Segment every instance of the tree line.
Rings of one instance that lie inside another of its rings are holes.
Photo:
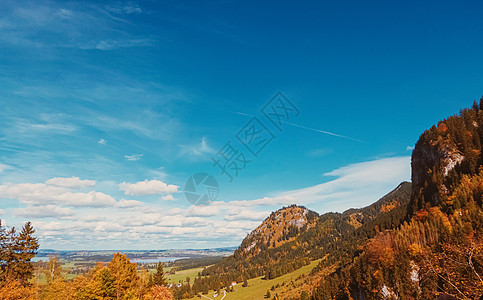
[[[108,264],[100,262],[86,274],[77,276],[73,279],[67,280],[64,275],[61,264],[56,256],[52,256],[39,272],[34,272],[35,268],[33,260],[39,247],[38,239],[34,235],[35,231],[31,223],[27,222],[18,234],[15,228],[7,229],[0,224],[0,300],[64,300],[68,299],[89,300],[95,299],[100,300],[165,300],[174,299],[173,293],[167,286],[167,281],[164,274],[162,263],[158,263],[156,272],[150,273],[146,270],[138,272],[136,263],[131,263],[127,256],[117,252]],[[37,278],[34,273],[39,273]],[[39,278],[43,277],[43,283]]]

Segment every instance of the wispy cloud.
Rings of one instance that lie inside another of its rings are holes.
[[[246,209],[233,209],[229,211],[228,211],[224,218],[227,220],[231,221],[238,220],[244,220],[261,221],[266,218],[270,215],[270,212],[266,211],[258,211]]]
[[[30,120],[22,119],[17,119],[15,123],[14,122],[16,129],[20,132],[30,132],[34,133],[43,132],[48,132],[48,131],[57,133],[62,134],[71,134],[79,128],[75,125],[64,123],[35,123]]]
[[[309,205],[321,213],[331,211],[342,211],[349,208],[366,206],[377,200],[402,182],[410,180],[410,157],[400,157],[386,158],[349,165],[324,174],[327,177],[336,177],[335,179],[310,187],[289,191],[283,192],[271,197],[267,197],[251,200],[236,200],[225,203],[219,202],[212,203],[221,207],[277,206],[295,204]]]
[[[128,161],[136,161],[140,160],[143,156],[143,154],[134,154],[130,155],[124,155],[124,158]]]
[[[0,173],[4,172],[5,170],[12,169],[12,167],[8,165],[2,164],[0,164]]]
[[[47,205],[45,206],[28,206],[24,208],[20,208],[15,210],[14,215],[29,218],[60,218],[72,216],[74,213],[72,209],[53,205]]]
[[[73,12],[70,10],[63,8],[59,8],[55,14],[55,15],[64,20],[69,19],[73,16]]]
[[[110,40],[91,41],[84,43],[80,43],[73,45],[69,45],[72,47],[76,47],[87,50],[92,49],[106,51],[123,48],[127,48],[142,47],[151,46],[154,44],[155,40],[151,38],[144,38],[140,39],[120,39],[116,40],[108,39]]]
[[[121,5],[113,6],[115,5],[104,6],[105,9],[110,12],[118,14],[138,14],[142,13],[142,10],[138,3],[130,2],[129,3],[125,5]]]
[[[126,31],[120,30],[115,26],[121,22],[132,26],[131,22],[125,20],[128,16],[142,13],[142,9],[135,3],[117,7],[111,6],[101,7],[94,5],[86,6],[73,3],[53,3],[31,2],[27,5],[19,5],[12,1],[3,6],[4,12],[0,18],[0,27],[4,29],[0,38],[4,45],[13,45],[21,47],[34,47],[38,48],[55,47],[63,47],[85,49],[94,49],[106,51],[122,48],[151,46],[155,40],[151,37],[130,34]],[[45,38],[38,38],[31,32],[42,32]]]
[[[202,157],[208,154],[210,154],[214,153],[214,149],[208,144],[208,140],[207,137],[203,137],[200,142],[195,144],[189,145],[179,145],[180,149],[179,156],[186,156],[190,158],[194,158],[194,159]]]
[[[324,148],[321,148],[313,150],[308,153],[308,156],[313,157],[320,157],[328,155],[332,153],[333,151],[332,149]]]

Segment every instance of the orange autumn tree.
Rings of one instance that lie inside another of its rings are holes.
[[[144,297],[143,299],[148,300],[174,300],[174,297],[170,289],[164,286],[163,286],[156,285],[151,287],[151,288],[148,292]]]
[[[127,256],[120,253],[116,253],[110,263],[108,263],[107,268],[110,274],[114,279],[114,285],[116,292],[116,299],[136,299],[136,295],[138,288],[140,278],[137,272],[136,263],[131,263]]]
[[[13,280],[15,281],[10,281],[6,284],[0,288],[0,300],[34,300],[38,299],[36,295],[38,291],[37,287],[31,286],[23,286],[19,281]]]

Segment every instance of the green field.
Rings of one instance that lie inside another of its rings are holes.
[[[321,260],[311,261],[310,264],[299,269],[291,273],[289,273],[271,280],[262,280],[263,276],[251,279],[248,280],[248,287],[242,287],[242,283],[237,284],[234,288],[234,292],[227,293],[225,298],[222,300],[234,300],[247,299],[252,300],[265,299],[264,297],[266,293],[272,286],[276,286],[278,283],[281,287],[274,291],[270,291],[272,298],[277,292],[279,295],[283,294],[285,287],[281,286],[283,282],[287,283],[303,274],[309,273]],[[218,297],[213,297],[215,291],[210,291],[206,296],[214,300],[223,298],[223,291]],[[200,299],[197,295],[190,300]],[[202,300],[207,298],[201,297]]]
[[[169,283],[179,283],[179,281],[187,282],[186,281],[186,277],[190,277],[191,282],[193,282],[194,278],[198,276],[198,273],[202,271],[204,267],[199,267],[201,268],[196,268],[177,271],[176,272],[175,274],[168,274],[168,272],[170,268],[166,268],[165,271],[165,275],[168,280]]]

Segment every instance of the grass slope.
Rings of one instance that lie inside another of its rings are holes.
[[[168,269],[167,267],[165,270],[165,275],[168,280],[168,283],[179,283],[180,281],[185,282],[187,277],[190,277],[191,282],[193,282],[194,278],[197,277],[199,272],[203,271],[203,267],[199,267],[201,268],[196,268],[177,271],[173,274],[166,274]]]
[[[265,299],[264,297],[267,291],[278,284],[281,286],[274,291],[270,291],[272,298],[277,293],[281,296],[287,288],[288,290],[288,283],[301,275],[309,273],[321,260],[315,260],[308,265],[300,268],[295,271],[276,278],[271,280],[262,280],[263,276],[251,279],[248,280],[248,287],[242,287],[242,283],[238,283],[234,288],[234,292],[227,293],[225,298],[222,300],[231,300],[248,299],[252,300]],[[213,297],[215,291],[210,291],[206,296],[214,300],[223,298],[223,291],[217,297]],[[198,296],[196,296],[190,300],[200,299]],[[285,282],[285,286],[281,285]],[[206,299],[203,296],[201,299]]]

